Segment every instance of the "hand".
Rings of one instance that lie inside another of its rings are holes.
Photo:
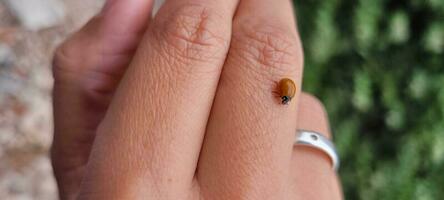
[[[265,0],[184,0],[180,1],[168,0],[153,20],[151,17],[152,1],[136,1],[110,0],[102,12],[64,43],[57,51],[54,61],[54,105],[55,127],[54,142],[51,150],[54,169],[62,199],[297,199],[341,199],[340,190],[335,174],[327,157],[321,152],[310,148],[293,145],[296,129],[312,130],[329,135],[328,124],[323,106],[314,98],[298,90],[295,99],[287,106],[282,106],[273,94],[275,82],[285,77],[291,78],[301,85],[303,60],[302,51],[295,25],[292,6],[288,0],[275,1],[271,4]]]

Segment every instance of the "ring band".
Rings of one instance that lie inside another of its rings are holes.
[[[316,148],[322,151],[327,154],[330,158],[333,166],[333,168],[336,172],[339,168],[340,162],[338,154],[334,145],[329,139],[318,133],[313,131],[302,130],[298,130],[296,136],[295,146],[296,145],[303,145]]]

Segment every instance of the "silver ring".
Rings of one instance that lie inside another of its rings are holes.
[[[313,131],[302,130],[298,130],[296,136],[295,146],[296,145],[303,145],[316,148],[322,151],[327,154],[330,158],[333,166],[333,168],[336,172],[339,168],[340,162],[338,154],[334,145],[329,139],[318,133]]]

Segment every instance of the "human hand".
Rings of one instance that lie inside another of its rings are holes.
[[[302,146],[293,146],[296,129],[312,130],[329,135],[328,123],[322,105],[312,97],[297,91],[297,95],[289,106],[280,105],[273,93],[275,82],[284,77],[291,77],[300,87],[302,75],[302,51],[295,25],[292,7],[288,0],[279,0],[272,4],[264,0],[221,0],[211,1],[197,0],[167,1],[153,20],[150,16],[152,1],[130,1],[114,0],[109,2],[103,11],[63,44],[56,53],[54,68],[55,83],[54,92],[55,133],[51,156],[62,199],[200,199],[341,199],[335,174],[328,159],[322,152]]]

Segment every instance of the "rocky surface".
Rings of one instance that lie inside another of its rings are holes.
[[[14,16],[20,21],[22,26],[27,29],[34,30],[38,30],[58,25],[62,22],[65,16],[65,9],[63,5],[60,1],[56,0],[35,0],[31,1],[25,0],[5,0],[5,4],[9,9]]]

